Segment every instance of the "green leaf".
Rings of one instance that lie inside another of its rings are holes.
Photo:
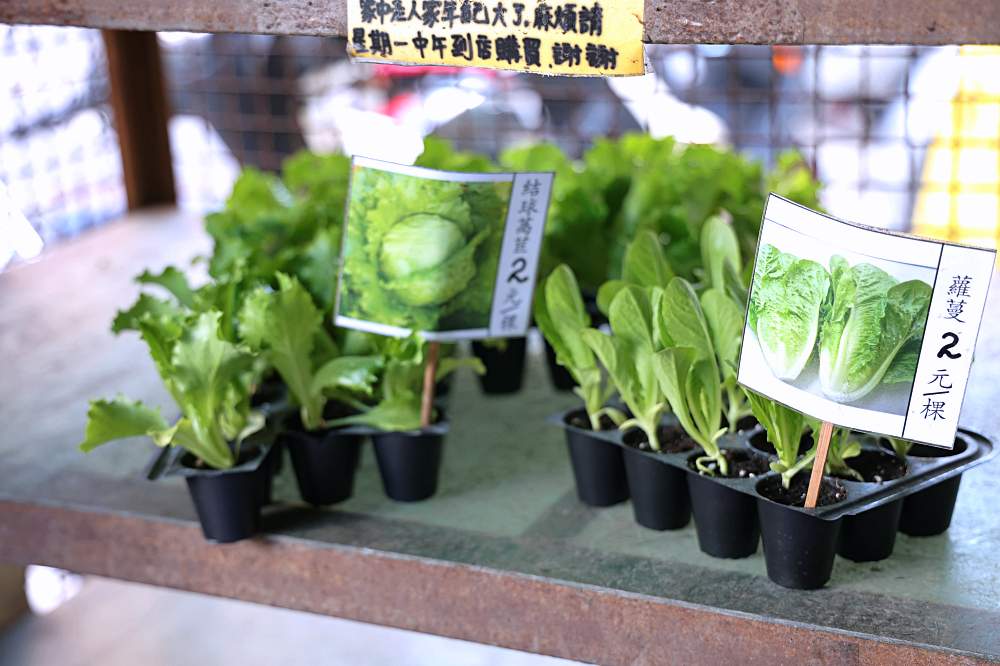
[[[652,351],[654,346],[652,326],[652,308],[648,291],[629,285],[617,294],[611,304],[609,311],[609,323],[616,338],[621,340],[627,345],[639,347]]]
[[[140,284],[148,284],[159,285],[171,293],[182,306],[192,309],[195,305],[194,293],[188,282],[185,274],[173,266],[168,266],[159,274],[154,274],[146,270],[135,279]]]
[[[114,334],[118,334],[126,330],[139,330],[139,322],[146,317],[150,317],[156,320],[174,320],[182,316],[181,310],[172,302],[142,293],[129,309],[118,311],[113,321],[111,329]]]
[[[232,396],[232,391],[248,391],[240,384],[241,375],[252,367],[253,358],[219,336],[219,312],[201,313],[174,346],[171,366],[174,384],[182,411],[190,422],[194,435],[201,447],[200,456],[215,467],[217,462],[226,461],[225,467],[232,466],[234,459],[219,418]],[[211,460],[203,454],[210,450]]]
[[[373,388],[378,379],[378,373],[384,363],[381,358],[376,356],[360,357],[343,356],[331,360],[317,370],[312,381],[310,392],[314,394],[321,394],[325,390],[344,390],[350,393],[365,396],[372,396]]]
[[[695,350],[698,359],[710,359],[715,364],[715,353],[707,320],[691,284],[682,278],[673,278],[664,293],[664,310],[662,315],[667,334],[676,346],[689,347]]]
[[[420,398],[416,395],[411,395],[406,399],[400,399],[382,402],[373,408],[361,414],[345,417],[328,422],[328,426],[335,427],[350,425],[365,425],[389,432],[403,432],[417,430],[421,428],[420,409]]]
[[[755,392],[747,390],[746,394],[751,406],[752,413],[766,430],[768,440],[774,447],[781,463],[786,471],[795,466],[802,437],[807,427],[807,417],[796,411],[788,408]]]
[[[110,441],[137,436],[148,436],[151,432],[165,429],[167,425],[158,408],[150,408],[137,401],[130,401],[123,398],[112,400],[95,400],[90,403],[84,441],[78,445],[82,451],[88,452],[101,445]]]
[[[726,276],[728,271],[738,275],[742,267],[742,263],[739,242],[734,229],[721,216],[712,216],[703,225],[701,235],[701,248],[702,262],[707,274],[709,287],[721,290],[725,290],[728,282]]]
[[[315,429],[321,424],[323,407],[326,401],[314,382],[312,354],[316,337],[321,331],[322,315],[309,294],[295,278],[278,273],[279,291],[273,292],[262,288],[255,291],[246,299],[240,315],[240,331],[243,338],[252,348],[261,350],[283,379],[303,413],[303,423],[307,429]]]
[[[625,282],[644,287],[666,287],[670,280],[674,277],[674,273],[664,255],[663,247],[656,233],[648,229],[639,233],[626,250],[623,267],[622,278]]]
[[[549,276],[537,291],[534,309],[535,321],[544,336],[556,353],[558,362],[570,372],[578,383],[581,379],[580,374],[596,367],[593,355],[580,336],[581,332],[590,326],[590,318],[586,311],[575,276],[568,266],[560,265]]]
[[[724,376],[734,375],[739,356],[744,323],[744,312],[742,307],[721,290],[714,288],[704,291],[701,297],[702,310],[706,319],[715,351]]]

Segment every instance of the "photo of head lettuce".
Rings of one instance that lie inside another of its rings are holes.
[[[355,165],[351,188],[343,249],[338,316],[416,331],[445,332],[487,328],[511,188],[511,182],[471,180],[439,180]]]
[[[931,295],[934,269],[874,258],[799,237],[781,249],[771,242],[763,242],[757,254],[746,323],[757,349],[750,350],[777,380],[838,403],[896,414],[904,414],[914,377]]]

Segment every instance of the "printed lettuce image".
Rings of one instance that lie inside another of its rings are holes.
[[[864,407],[902,414],[914,377],[932,290],[927,282],[917,279],[902,281],[874,264],[861,261],[852,266],[844,256],[832,255],[828,268],[814,260],[801,258],[765,243],[758,253],[748,311],[748,326],[755,336],[765,364],[777,379],[840,403],[865,402]],[[904,385],[903,390],[877,391],[881,386]]]
[[[338,315],[420,331],[449,331],[487,327],[511,184],[500,182],[457,182],[434,180],[358,166],[352,182],[343,257],[343,268]]]
[[[828,397],[842,403],[854,402],[866,396],[882,383],[912,383],[932,291],[931,286],[919,280],[900,282],[881,269],[865,262],[851,267],[843,257],[833,256],[830,262],[832,279],[830,304],[822,324],[819,352],[819,376],[823,392]]]
[[[771,245],[764,245],[760,250],[754,271],[753,286],[748,313],[749,325],[755,333],[766,361],[776,377],[784,381],[795,380],[805,367],[813,353],[819,331],[821,310],[827,298],[830,284],[830,276],[821,264],[783,252]]]

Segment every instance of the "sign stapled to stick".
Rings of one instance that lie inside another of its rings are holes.
[[[587,76],[643,75],[645,71],[643,38],[644,0],[592,0],[580,2],[563,2],[492,0],[348,0],[349,54],[358,60],[416,65],[468,66],[548,74]]]
[[[905,235],[841,221],[808,209],[773,194],[769,197],[762,222],[739,363],[738,382],[748,388],[827,423],[952,449],[996,255],[994,251]]]

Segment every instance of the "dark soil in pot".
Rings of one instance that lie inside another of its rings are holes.
[[[570,391],[577,385],[572,376],[566,368],[558,363],[556,353],[546,339],[544,346],[547,366],[550,379],[554,388],[558,391]]]
[[[899,524],[899,530],[910,536],[936,536],[946,531],[950,526],[956,503],[962,475],[958,474],[910,495],[905,498]],[[928,458],[944,458],[959,455],[967,450],[967,443],[960,437],[955,440],[955,449],[949,450],[922,445],[914,445],[907,456],[915,459]]]
[[[229,543],[252,537],[259,526],[262,486],[261,476],[270,477],[270,470],[264,462],[254,470],[235,471],[204,468],[194,456],[188,453],[181,457],[181,466],[200,472],[185,477],[205,538],[216,543]],[[256,450],[242,451],[236,465],[244,464],[260,453]]]
[[[860,474],[866,483],[880,483],[899,478],[905,475],[907,471],[907,465],[894,455],[879,451],[862,450],[858,455],[846,460],[847,465]],[[849,481],[858,481],[854,477],[846,475],[836,475],[840,478]]]
[[[695,461],[702,453],[689,457],[689,467],[693,472],[688,478],[688,486],[700,549],[708,555],[723,558],[741,558],[750,556],[756,552],[759,540],[759,526],[755,497],[731,488],[710,477],[702,475],[697,471]],[[769,462],[763,457],[748,451],[725,450],[724,454],[728,464],[729,478],[752,478],[768,473]]]
[[[593,435],[590,422],[584,409],[580,409],[566,415],[564,420],[567,424],[590,432],[582,432],[566,429],[566,439],[578,497],[585,504],[598,507],[610,506],[628,500],[629,490],[626,478],[622,449],[616,445]],[[601,419],[602,430],[614,430],[617,426],[606,416]]]
[[[691,508],[687,481],[688,473],[682,469],[675,467],[641,452],[650,450],[645,434],[634,429],[624,434],[623,442],[627,445],[623,448],[626,473],[636,521],[641,525],[655,530],[680,529],[690,522]],[[684,452],[692,450],[696,445],[680,427],[663,427],[658,433],[662,453]]]
[[[471,344],[474,355],[482,361],[486,369],[486,373],[478,378],[484,394],[505,394],[514,393],[521,390],[524,374],[526,350],[526,338],[507,338],[502,345],[491,344],[475,341]]]
[[[803,506],[810,476],[804,473],[795,477],[787,490],[783,487],[780,476],[766,477],[757,484],[757,505],[768,576],[774,582],[782,586],[797,589],[816,589],[824,586],[831,576],[841,524],[840,520],[828,521],[788,507]],[[823,479],[818,505],[823,506],[841,501],[847,497],[846,491],[840,483],[828,478]]]
[[[753,449],[758,452],[772,457],[777,455],[773,445],[768,441],[766,431],[763,430],[754,434],[748,441],[749,446]],[[798,452],[800,456],[805,454],[813,447],[814,441],[810,434],[806,434],[801,439]]]
[[[737,421],[736,428],[736,432],[745,433],[752,431],[758,428],[760,424],[756,417],[752,415],[747,415],[742,417]],[[722,422],[722,426],[727,428],[729,427],[728,420],[723,417]]]
[[[386,495],[396,501],[409,502],[427,499],[436,493],[443,451],[444,434],[435,432],[420,431],[418,432],[391,432],[379,433],[372,436],[378,466]]]
[[[281,441],[288,448],[301,496],[304,501],[315,506],[326,506],[346,500],[352,495],[356,470],[358,465],[363,437],[355,434],[344,434],[341,429],[323,429],[309,432],[303,428],[299,416],[296,412],[287,418]]]

